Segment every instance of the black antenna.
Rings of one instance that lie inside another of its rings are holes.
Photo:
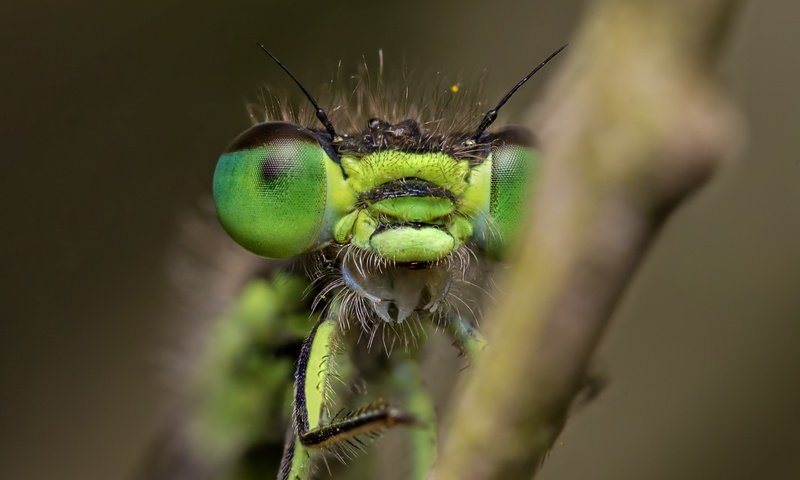
[[[567,47],[567,43],[549,55],[543,62],[538,65],[528,74],[517,83],[500,101],[494,108],[486,113],[472,138],[473,141],[477,141],[478,139],[489,126],[496,120],[498,112],[516,91],[551,60]]]
[[[276,63],[280,66],[291,79],[295,82],[316,110],[316,116],[331,136],[332,140],[337,138],[338,136],[326,113],[319,105],[313,97],[292,73],[288,69],[285,65],[278,60],[264,45],[259,42],[256,42],[259,47]]]

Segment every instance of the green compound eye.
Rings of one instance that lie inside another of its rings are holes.
[[[533,147],[534,142],[533,135],[525,129],[517,128],[507,128],[493,135],[491,188],[490,193],[490,215],[495,229],[488,237],[487,251],[495,258],[503,258],[506,251],[516,241],[525,222],[524,211],[530,187],[539,159],[538,153]]]
[[[328,186],[328,167],[325,162],[333,163],[320,139],[307,129],[286,122],[270,122],[255,125],[237,137],[217,163],[213,181],[213,194],[219,219],[230,236],[242,246],[259,255],[272,258],[285,258],[302,253],[326,240],[326,210]]]

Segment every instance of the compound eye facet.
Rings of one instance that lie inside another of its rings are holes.
[[[256,254],[271,258],[285,258],[302,253],[314,247],[319,240],[326,209],[327,181],[325,162],[328,155],[319,138],[306,128],[284,122],[269,122],[255,125],[238,136],[218,161],[213,180],[213,194],[218,216],[223,227],[236,242]]]
[[[493,135],[491,188],[490,193],[490,215],[494,226],[492,234],[487,237],[487,249],[495,258],[502,258],[509,246],[515,244],[524,223],[525,208],[531,184],[539,159],[533,136],[528,130],[512,126]]]

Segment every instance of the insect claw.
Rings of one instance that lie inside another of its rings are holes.
[[[418,419],[413,415],[394,408],[390,408],[387,413],[388,413],[388,426],[400,425],[417,426],[421,426],[424,424]]]

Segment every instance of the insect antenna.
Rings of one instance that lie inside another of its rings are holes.
[[[487,112],[483,118],[476,131],[472,137],[472,141],[476,142],[486,129],[496,120],[498,112],[517,90],[523,85],[535,74],[562,51],[567,47],[567,43],[549,55],[543,62],[538,65],[529,73],[524,77],[503,97],[495,107]]]
[[[260,42],[256,42],[259,47],[294,81],[315,109],[316,116],[322,124],[326,130],[331,136],[332,140],[339,137],[326,113],[319,105],[315,99],[294,75],[290,72],[286,66],[282,63]]]

